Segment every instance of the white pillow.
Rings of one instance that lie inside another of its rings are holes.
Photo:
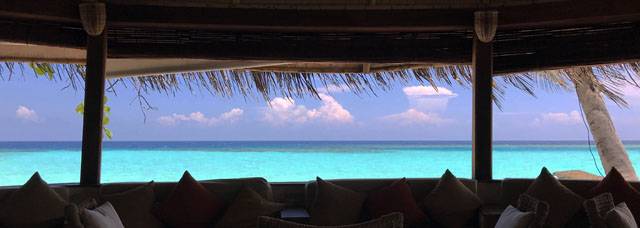
[[[528,228],[534,218],[534,212],[523,212],[514,207],[509,205],[501,214],[495,228]]]
[[[92,210],[87,209],[83,209],[81,216],[82,223],[84,224],[85,228],[125,228],[121,221],[118,215],[112,205],[108,202],[103,204]]]
[[[636,228],[638,227],[632,214],[630,210],[624,202],[617,205],[604,216],[605,223],[607,224],[607,227],[616,228]]]

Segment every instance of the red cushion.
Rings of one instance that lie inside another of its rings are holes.
[[[607,192],[611,193],[614,199],[615,204],[617,204],[624,201],[631,211],[637,223],[640,222],[640,193],[627,182],[625,180],[623,176],[613,167],[603,180],[593,188],[590,190],[590,194],[589,198],[592,198],[603,193]]]
[[[215,219],[219,217],[223,211],[225,204],[223,199],[217,196],[208,190],[194,179],[188,172],[185,172],[173,191],[165,201],[158,208],[157,213],[160,218],[165,224],[175,228],[198,228],[211,227]]]
[[[405,178],[403,178],[391,184],[391,185],[370,193],[366,203],[369,213],[375,218],[394,212],[399,212],[403,213],[405,224],[411,226],[420,225],[426,223],[427,217],[417,204],[414,198],[410,187],[407,183]]]

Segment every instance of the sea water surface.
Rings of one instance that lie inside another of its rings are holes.
[[[305,181],[311,180],[318,176],[329,179],[336,178],[388,178],[411,177],[439,177],[447,168],[460,177],[471,177],[471,142],[452,141],[255,141],[209,142],[115,142],[109,141],[104,143],[102,166],[102,182],[151,181],[177,181],[186,169],[197,179],[209,179],[251,177],[263,177],[272,182]],[[596,174],[602,170],[595,146],[589,147],[586,142],[494,142],[493,168],[494,178],[499,179],[507,177],[534,178],[544,165],[552,171],[569,170],[581,170]],[[37,170],[48,183],[78,183],[80,174],[80,142],[0,142],[0,185],[21,185]],[[640,142],[625,142],[625,146],[636,169],[640,172]]]

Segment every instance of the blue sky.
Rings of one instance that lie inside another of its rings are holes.
[[[442,86],[437,92],[431,88],[416,85],[402,86],[398,85],[392,91],[382,92],[377,95],[357,95],[334,88],[327,88],[321,101],[312,98],[289,100],[277,97],[270,100],[214,97],[206,92],[184,92],[173,95],[151,93],[146,97],[157,110],[147,112],[146,122],[132,90],[119,86],[117,95],[109,94],[109,105],[112,109],[110,128],[114,135],[113,140],[471,140],[471,89],[456,86]],[[23,77],[15,76],[10,80],[0,81],[0,141],[30,141],[35,140],[58,141],[81,141],[82,119],[73,109],[83,98],[83,90],[63,89],[67,83],[50,81],[27,75]],[[540,90],[536,98],[514,89],[507,89],[502,110],[494,109],[494,140],[585,140],[587,132],[582,122],[576,95],[573,91],[548,92]],[[622,108],[609,103],[609,109],[620,136],[626,140],[640,140],[640,89],[624,88],[631,107]]]

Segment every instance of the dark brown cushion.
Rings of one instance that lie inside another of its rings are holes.
[[[613,204],[618,204],[624,201],[636,218],[636,223],[640,222],[640,193],[627,182],[619,171],[614,167],[607,173],[606,177],[593,188],[589,191],[589,198],[595,197],[601,194],[609,192],[612,196],[614,201]]]
[[[85,200],[78,204],[70,204],[65,207],[65,223],[64,228],[84,228],[84,225],[82,223],[80,215],[82,211],[82,209],[92,209],[96,207],[97,207],[97,202],[95,199],[91,198],[92,199]]]
[[[397,212],[391,214],[380,217],[380,218],[361,223],[348,225],[330,226],[321,226],[301,224],[297,223],[274,218],[262,216],[259,220],[258,228],[403,228],[403,218],[402,214]]]
[[[149,183],[123,192],[112,194],[101,194],[101,200],[104,202],[110,202],[113,206],[118,214],[122,222],[125,227],[156,228],[163,227],[162,223],[153,215],[152,211],[155,203],[154,182]]]
[[[65,209],[67,202],[63,199],[44,182],[37,171],[26,183],[14,192],[1,204],[0,215],[0,225],[7,227],[35,227],[44,228],[53,227],[57,228],[63,226],[65,214]]]
[[[580,209],[583,201],[582,197],[576,194],[562,184],[545,168],[543,168],[540,174],[536,179],[529,187],[525,193],[541,201],[543,201],[549,204],[549,215],[547,219],[545,227],[557,228],[564,227],[567,223]]]
[[[279,203],[271,202],[265,199],[256,192],[250,188],[244,187],[238,194],[236,198],[228,208],[223,216],[216,225],[216,228],[253,228],[257,227],[258,216],[272,216],[281,211],[284,205]]]
[[[406,178],[399,179],[401,180],[396,181],[390,185],[369,193],[369,194],[366,204],[369,214],[375,218],[394,212],[399,212],[403,214],[406,225],[410,226],[414,226],[426,223],[427,217],[417,204],[414,198],[410,187],[407,183]]]
[[[365,194],[356,192],[323,180],[318,177],[317,180],[317,190],[313,206],[310,210],[310,223],[314,225],[344,225],[357,223],[359,220],[363,204],[366,198]]]
[[[212,226],[215,219],[220,216],[225,206],[225,202],[221,198],[209,191],[199,183],[186,171],[169,196],[158,208],[157,213],[162,221],[167,225],[174,228],[207,228]]]
[[[529,228],[542,228],[546,222],[549,212],[549,204],[543,201],[538,200],[527,194],[521,194],[518,199],[517,209],[524,212],[529,212],[533,213],[533,218],[530,224]]]
[[[607,192],[599,195],[590,199],[584,201],[583,205],[587,214],[590,223],[592,228],[607,228],[604,218],[608,212],[612,210],[615,206],[613,198],[611,194]]]
[[[476,194],[470,190],[463,184],[447,169],[439,181],[436,187],[427,195],[423,201],[429,218],[444,227],[462,227],[470,221],[476,214],[482,203]]]

